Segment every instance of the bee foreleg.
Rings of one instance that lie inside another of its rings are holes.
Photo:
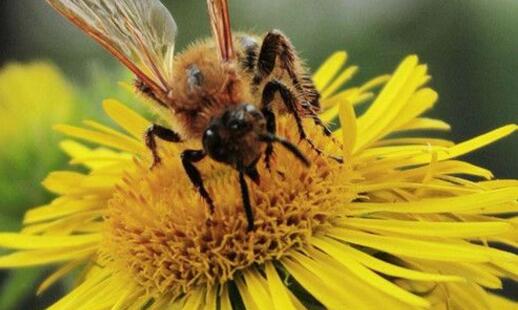
[[[206,153],[202,150],[185,150],[181,155],[182,164],[191,182],[195,187],[204,200],[206,201],[209,207],[211,214],[213,214],[215,209],[213,201],[206,189],[203,183],[201,175],[198,169],[193,165],[206,157]]]
[[[241,169],[239,172],[239,181],[241,190],[241,194],[244,208],[248,224],[247,229],[250,233],[254,228],[254,217],[252,208],[250,202],[249,191],[245,178],[245,174]]]
[[[145,143],[152,153],[153,159],[152,168],[159,164],[161,160],[158,153],[156,140],[155,137],[157,137],[163,140],[170,142],[174,142],[176,143],[181,141],[181,137],[175,132],[165,127],[155,124],[151,124],[153,125],[149,126],[145,133]]]
[[[278,143],[280,144],[289,151],[306,166],[309,167],[311,163],[309,159],[307,159],[297,146],[293,144],[287,140],[281,137],[276,136],[268,133],[269,134],[259,136],[260,140],[265,142],[274,143]]]

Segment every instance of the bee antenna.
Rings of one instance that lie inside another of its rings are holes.
[[[270,133],[268,134],[258,136],[260,140],[264,142],[273,143],[278,143],[280,144],[289,151],[302,162],[305,166],[309,167],[311,163],[306,157],[300,150],[298,147],[289,141],[283,138]]]

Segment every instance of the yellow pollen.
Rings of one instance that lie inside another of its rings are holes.
[[[237,172],[208,158],[197,164],[216,207],[214,214],[210,214],[207,206],[192,185],[184,171],[179,158],[180,151],[186,147],[197,147],[194,143],[178,146],[163,143],[161,153],[163,161],[160,166],[150,171],[147,162],[135,161],[135,166],[127,172],[121,184],[117,186],[109,205],[107,220],[106,242],[103,247],[103,255],[122,272],[131,272],[131,276],[141,285],[149,290],[178,296],[202,285],[222,284],[233,278],[236,273],[252,265],[280,258],[293,249],[302,249],[309,246],[308,240],[332,220],[335,209],[353,200],[356,194],[351,189],[349,181],[352,177],[350,170],[332,159],[318,155],[303,141],[297,144],[312,162],[310,169],[305,167],[290,153],[276,144],[271,172],[265,169],[263,160],[257,165],[261,178],[259,185],[247,179],[255,220],[255,230],[247,233],[247,223],[242,204]],[[320,128],[306,122],[305,127],[317,145],[329,152],[341,155],[341,151],[329,138],[324,136]],[[294,142],[299,141],[295,123],[289,117],[282,117],[278,123],[278,134]]]

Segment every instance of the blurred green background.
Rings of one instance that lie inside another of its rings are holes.
[[[352,84],[360,83],[376,75],[391,72],[405,55],[416,53],[429,66],[433,79],[431,84],[440,94],[439,104],[429,115],[442,119],[452,124],[453,130],[448,136],[457,142],[506,124],[518,121],[517,89],[518,85],[518,0],[376,0],[311,0],[257,1],[230,0],[233,29],[262,33],[277,27],[289,36],[309,66],[314,69],[334,50],[347,49],[351,62],[360,66],[361,71]],[[127,101],[132,98],[117,86],[117,80],[130,78],[108,54],[50,9],[43,0],[1,0],[0,5],[0,66],[4,67],[7,63],[47,60],[57,65],[71,84],[75,108],[63,121],[77,123],[80,119],[93,117],[102,118],[100,101],[106,97],[114,97]],[[51,197],[39,185],[48,170],[66,168],[66,158],[57,151],[46,153],[37,148],[38,143],[57,143],[59,136],[50,132],[48,123],[38,129],[49,133],[44,140],[25,146],[25,155],[17,166],[9,163],[11,144],[3,142],[0,151],[0,196],[0,231],[18,229],[24,209],[47,202]],[[31,269],[17,272],[3,272],[0,276],[0,309],[40,309],[61,295],[63,285],[59,285],[40,297],[35,297],[33,292],[36,284],[48,271]],[[210,35],[204,1],[165,1],[179,25],[177,50],[180,50],[195,39]],[[516,138],[508,138],[468,157],[475,164],[488,167],[500,178],[517,177],[518,166]],[[507,283],[509,292],[513,290]]]

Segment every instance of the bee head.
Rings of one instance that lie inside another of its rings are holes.
[[[258,137],[266,133],[266,121],[264,116],[258,108],[251,104],[242,104],[227,109],[219,116],[212,119],[203,135],[202,141],[205,152],[214,160],[228,164],[236,168],[240,167],[247,167],[255,162],[261,155],[264,151],[264,145]]]

